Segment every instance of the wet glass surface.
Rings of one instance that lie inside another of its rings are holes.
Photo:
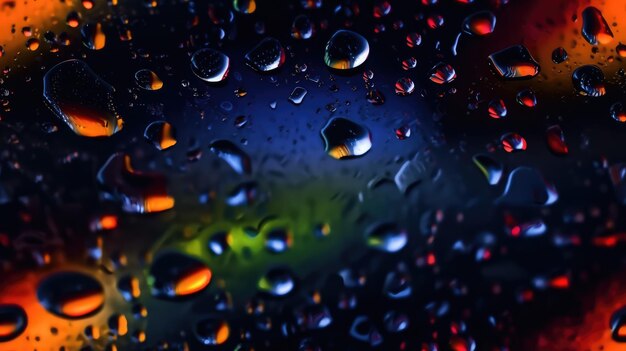
[[[626,191],[626,101],[624,6],[619,0],[291,0],[98,0],[0,1],[0,271],[0,351],[119,350],[593,350],[616,351],[626,347],[625,221]]]

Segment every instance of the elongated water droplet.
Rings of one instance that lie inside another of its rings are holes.
[[[594,7],[590,6],[583,10],[582,15],[582,35],[589,44],[593,45],[609,43],[613,38],[613,34],[608,24],[604,18],[600,10]]]
[[[259,280],[258,287],[260,291],[276,297],[284,296],[289,294],[294,290],[296,282],[293,273],[289,269],[280,267],[278,268],[274,268],[270,270]]]
[[[96,314],[104,306],[104,290],[100,282],[85,274],[77,272],[58,272],[50,275],[45,278],[38,284],[37,291],[37,297],[41,305],[48,311],[60,317],[71,319],[85,318]]]
[[[50,69],[44,77],[44,97],[48,105],[57,116],[61,119],[78,135],[92,137],[109,136],[121,130],[123,121],[117,112],[113,96],[114,88],[103,80],[90,69],[85,62],[78,60],[69,60],[60,63]]]
[[[400,251],[406,244],[408,240],[408,235],[406,231],[398,226],[396,223],[388,222],[384,223],[378,224],[368,230],[367,237],[367,245],[375,249],[391,253]]]
[[[540,66],[532,56],[526,47],[522,45],[517,45],[502,50],[492,54],[489,57],[490,62],[497,72],[502,78],[509,79],[531,78],[540,73]]]
[[[204,290],[210,283],[212,276],[211,270],[202,262],[195,258],[179,253],[173,252],[169,252],[160,255],[155,259],[150,268],[150,278],[153,296],[164,299],[174,299],[194,295]]]

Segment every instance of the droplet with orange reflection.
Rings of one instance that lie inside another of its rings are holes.
[[[605,95],[606,91],[604,80],[605,78],[603,71],[598,67],[594,65],[584,65],[575,69],[572,75],[572,80],[574,87],[579,94],[582,95],[594,97],[599,97]]]
[[[116,110],[116,106],[113,96],[115,89],[101,78],[84,62],[80,60],[68,60],[58,64],[50,69],[44,76],[44,99],[53,112],[61,119],[78,135],[89,137],[96,137],[109,136],[121,130],[123,121]]]
[[[193,295],[202,291],[209,285],[212,276],[212,272],[204,263],[199,260],[184,254],[173,252],[168,252],[156,258],[150,269],[150,276],[149,280],[152,287],[152,293],[156,298],[173,299]]]
[[[500,76],[506,79],[512,79],[531,78],[540,73],[540,67],[536,60],[531,55],[527,48],[522,45],[516,45],[491,54],[489,57],[490,62]]]
[[[71,11],[67,16],[66,18],[66,22],[69,27],[73,28],[77,28],[80,24],[80,19],[81,17],[79,13],[75,11]]]
[[[101,23],[86,23],[81,29],[82,39],[84,46],[92,50],[100,50],[104,48],[106,43],[106,36],[102,28]]]
[[[473,14],[465,18],[463,22],[463,31],[469,35],[482,36],[487,35],[493,32],[495,28],[496,22],[496,16],[492,12],[488,11],[482,11]]]
[[[587,42],[593,45],[602,44],[606,44],[612,41],[613,37],[613,34],[608,24],[602,14],[600,10],[592,6],[589,6],[582,11],[582,34]]]
[[[230,329],[226,321],[219,318],[214,317],[210,317],[197,322],[194,331],[197,338],[202,344],[207,345],[220,345],[224,343],[228,340],[230,333]]]
[[[27,317],[23,308],[17,305],[11,304],[7,304],[5,305],[0,305],[0,342],[8,341],[20,336],[27,326]]]
[[[129,156],[121,153],[116,153],[110,157],[107,161],[101,168],[98,174],[98,180],[106,192],[110,194],[112,198],[118,199],[122,204],[122,209],[127,212],[134,213],[151,213],[164,211],[172,208],[175,202],[173,197],[168,194],[167,183],[167,179],[161,173],[147,173],[134,170],[131,164],[131,160]]]
[[[54,314],[63,318],[74,319],[89,317],[99,312],[104,304],[104,290],[99,281],[83,273],[75,272],[58,272],[50,275],[43,279],[39,284],[37,288],[37,297],[40,303],[45,309]]]

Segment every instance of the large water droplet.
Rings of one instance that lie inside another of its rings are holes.
[[[542,206],[554,204],[558,199],[558,194],[555,187],[544,179],[540,172],[535,169],[527,167],[518,167],[510,173],[504,192],[498,201],[504,204],[516,206],[523,206],[540,205]]]
[[[98,173],[98,180],[108,194],[114,199],[121,201],[123,210],[132,213],[146,213],[159,212],[171,209],[174,205],[174,199],[168,194],[166,178],[162,174],[156,173],[149,173],[136,171],[132,168],[130,156],[120,153],[116,153],[110,157],[102,167]]]
[[[321,131],[321,135],[325,143],[325,151],[331,156],[336,159],[346,159],[361,156],[368,152],[372,146],[371,133],[367,128],[348,119],[340,117],[336,117],[330,119]]]
[[[69,60],[60,63],[50,69],[44,77],[44,97],[48,105],[56,115],[64,121],[76,134],[89,137],[109,136],[121,130],[123,122],[116,110],[113,94],[115,89],[93,72],[85,62],[78,60]]]
[[[613,38],[613,34],[608,24],[604,18],[600,10],[594,7],[590,6],[583,10],[582,15],[582,34],[587,42],[593,45],[609,43]]]
[[[212,276],[212,272],[204,263],[199,260],[183,254],[174,252],[168,252],[158,256],[155,260],[150,268],[150,278],[153,296],[165,299],[174,299],[193,295],[202,291],[209,285]]]
[[[191,56],[191,68],[193,73],[199,78],[210,83],[216,83],[225,80],[229,72],[229,65],[230,61],[228,56],[216,50],[205,48],[197,51]]]
[[[41,305],[48,311],[60,317],[71,319],[84,318],[95,314],[100,311],[104,303],[104,290],[99,281],[85,274],[77,272],[58,272],[50,275],[45,278],[38,284],[37,291],[37,297]]]
[[[517,45],[502,50],[492,54],[489,57],[490,62],[501,77],[508,79],[530,78],[536,76],[540,71],[540,66],[532,56],[526,47],[522,45]]]
[[[356,68],[365,62],[369,54],[369,45],[366,39],[359,34],[348,30],[339,30],[335,32],[326,45],[324,59],[326,65],[332,68],[343,70]]]
[[[246,64],[258,72],[267,72],[279,68],[284,64],[286,57],[285,52],[280,42],[276,38],[267,37],[260,42],[245,55]]]

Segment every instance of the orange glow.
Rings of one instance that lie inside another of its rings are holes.
[[[173,137],[171,124],[167,123],[166,122],[163,126],[162,134],[162,138],[160,142],[160,146],[162,150],[164,150],[170,147],[171,147],[177,143],[177,140]]]
[[[118,222],[117,216],[113,215],[106,215],[101,217],[99,225],[102,230],[112,230],[116,228],[117,228]]]
[[[164,211],[173,208],[175,202],[173,197],[166,195],[156,195],[154,196],[150,196],[146,198],[144,203],[145,211],[151,213]]]
[[[8,336],[12,334],[16,331],[17,327],[15,324],[11,323],[3,323],[5,324],[0,324],[0,337],[4,337]]]
[[[87,315],[95,311],[101,307],[104,303],[104,295],[101,293],[94,293],[89,295],[81,296],[67,301],[66,300],[61,309],[61,312],[65,315],[72,317],[77,318]]]
[[[185,275],[182,279],[177,282],[176,281],[175,292],[177,296],[183,296],[193,294],[202,290],[210,283],[212,274],[209,268],[203,267]]]
[[[216,343],[219,345],[224,343],[228,339],[230,331],[229,330],[229,326],[225,323],[223,323],[220,327],[216,335]]]

